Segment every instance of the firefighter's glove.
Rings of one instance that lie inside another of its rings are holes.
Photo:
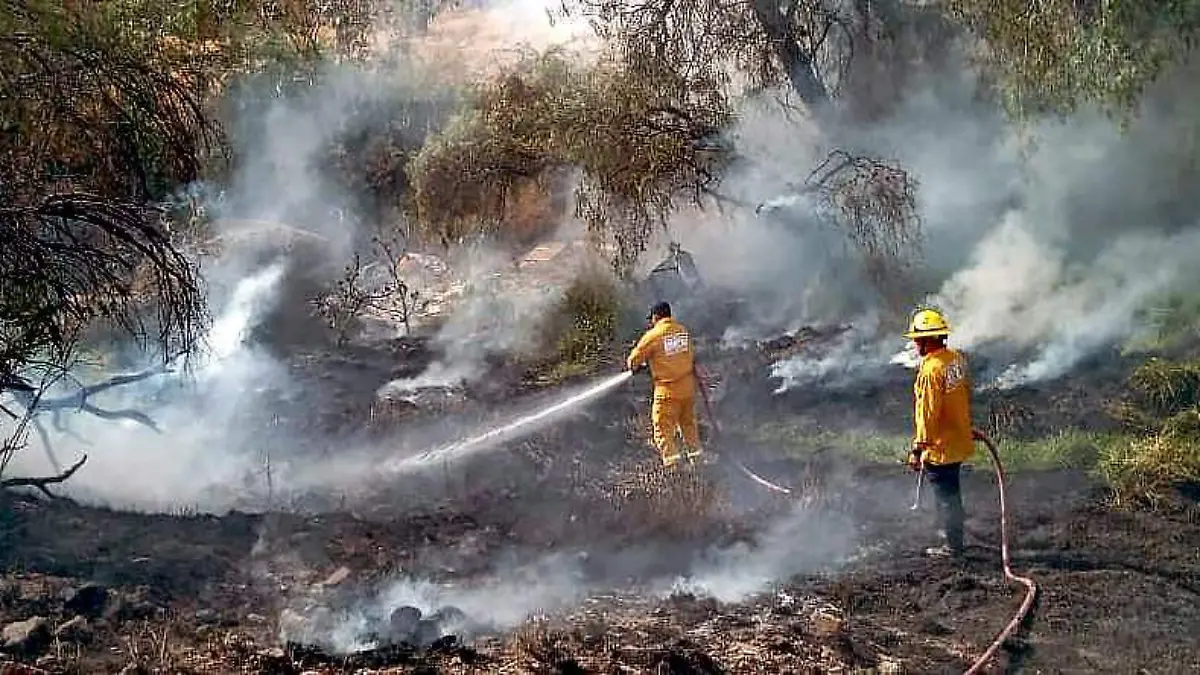
[[[646,370],[648,366],[645,364],[633,366],[630,370],[633,375],[637,375]]]

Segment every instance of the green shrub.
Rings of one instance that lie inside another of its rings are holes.
[[[614,360],[615,341],[622,304],[622,298],[619,286],[611,275],[599,270],[589,269],[574,280],[564,293],[562,300],[551,318],[548,333],[551,338],[551,357],[546,365],[543,378],[553,382],[594,373]]]

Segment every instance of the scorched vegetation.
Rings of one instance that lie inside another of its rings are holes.
[[[976,426],[998,439],[1013,487],[1007,503],[1015,563],[1050,591],[988,666],[1011,672],[1193,672],[1200,667],[1196,498],[1200,491],[1200,313],[1189,274],[1196,245],[1195,7],[1189,3],[615,0],[520,2],[221,2],[0,0],[0,673],[594,672],[960,672],[976,662],[1011,616],[1016,595],[1001,575],[994,474],[980,453],[966,476],[970,556],[959,564],[919,557],[933,523],[899,463],[911,440],[912,377],[897,337],[912,306],[943,300],[972,361]],[[704,376],[696,408],[713,464],[677,474],[660,470],[650,446],[648,384],[641,376],[596,392],[643,330],[646,305],[667,298],[692,331]],[[595,396],[555,416],[541,413],[591,391]]]

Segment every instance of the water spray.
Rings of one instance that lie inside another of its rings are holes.
[[[522,417],[510,423],[474,437],[432,450],[395,462],[389,463],[388,468],[392,470],[402,470],[409,467],[419,466],[460,456],[519,437],[523,428],[547,421],[557,415],[577,407],[618,387],[633,376],[633,371],[623,371],[604,380],[575,395],[539,411]]]

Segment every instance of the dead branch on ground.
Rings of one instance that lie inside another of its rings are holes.
[[[96,406],[89,401],[90,397],[108,389],[142,381],[160,373],[171,372],[164,364],[135,374],[116,376],[92,385],[80,385],[79,389],[67,395],[55,398],[44,397],[45,387],[40,389],[29,386],[25,379],[17,377],[28,386],[7,389],[15,400],[24,410],[23,420],[34,429],[38,435],[45,453],[56,471],[62,471],[62,467],[55,454],[53,444],[46,428],[38,418],[43,413],[50,413],[53,427],[60,433],[71,436],[83,444],[92,445],[89,441],[78,434],[67,425],[63,412],[84,412],[106,420],[128,419],[148,427],[158,433],[162,433],[157,424],[147,414],[131,409],[110,410]],[[4,409],[14,420],[19,418],[14,412]]]
[[[17,452],[26,446],[29,425],[34,422],[34,414],[28,410],[18,419],[15,430],[0,444],[0,489],[34,487],[52,499],[61,498],[49,491],[48,486],[64,482],[73,476],[87,460],[87,455],[82,456],[76,463],[63,472],[59,467],[56,460],[50,452],[48,444],[46,448],[47,452],[55,464],[57,473],[51,476],[2,478],[8,466]],[[35,408],[43,389],[34,389],[31,402]]]

